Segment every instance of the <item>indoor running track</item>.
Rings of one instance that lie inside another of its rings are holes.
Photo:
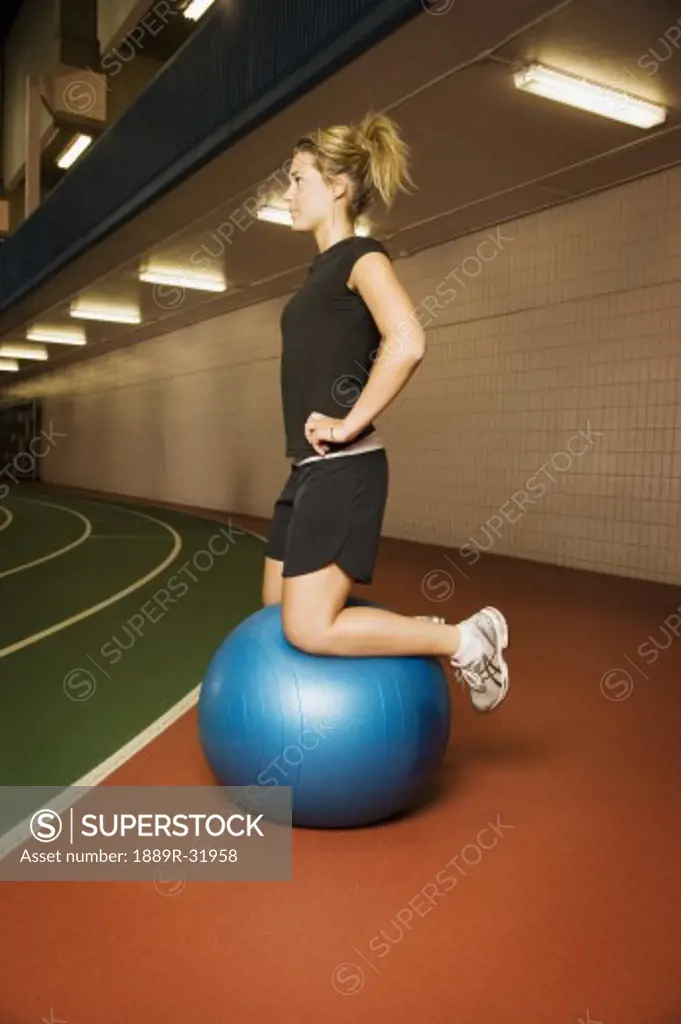
[[[493,716],[476,716],[463,693],[455,689],[453,733],[440,798],[411,816],[367,830],[293,832],[293,881],[282,883],[0,883],[2,934],[1,1024],[173,1024],[215,1021],[370,1022],[452,1024],[511,1024],[539,1020],[557,1024],[681,1024],[678,960],[681,932],[676,872],[681,837],[678,804],[681,645],[663,624],[681,605],[680,589],[490,556],[480,561],[437,609],[456,619],[489,602],[501,606],[511,623],[512,694]],[[63,785],[84,778],[119,785],[212,785],[197,742],[195,699],[201,673],[224,633],[258,607],[265,522],[234,516],[233,543],[131,646],[126,625],[160,589],[227,527],[229,517],[30,487],[0,508],[0,622],[1,782]],[[430,612],[423,581],[430,572],[451,573],[444,549],[384,539],[374,586],[365,594],[407,614]],[[645,641],[657,656],[651,663],[637,652]]]

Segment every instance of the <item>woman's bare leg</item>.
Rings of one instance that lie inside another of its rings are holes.
[[[264,606],[280,603],[282,599],[282,588],[283,580],[282,576],[283,568],[283,562],[275,560],[266,556],[265,561],[262,590],[262,601]]]
[[[486,712],[498,706],[508,693],[509,678],[503,652],[508,643],[508,628],[504,616],[496,608],[485,608],[458,625],[439,624],[428,619],[400,615],[383,609],[366,606],[345,607],[353,582],[337,565],[333,564],[307,575],[283,579],[282,596],[282,619],[285,635],[291,644],[311,654],[348,657],[395,656],[441,656],[449,659],[459,679],[469,687],[472,702],[477,711]]]
[[[393,656],[426,655],[451,657],[458,649],[460,638],[458,626],[441,624],[372,607],[345,607],[353,582],[337,565],[333,564],[313,573],[283,580],[283,625],[289,641],[308,651],[335,656]]]

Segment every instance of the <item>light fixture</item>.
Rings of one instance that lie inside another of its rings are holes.
[[[289,210],[279,206],[269,204],[259,208],[256,213],[257,219],[266,222],[290,227],[293,223]],[[359,221],[355,228],[355,235],[365,237],[370,234],[370,226],[365,221]]]
[[[57,159],[57,166],[62,169],[69,169],[89,146],[93,140],[91,136],[83,134],[78,134],[69,144],[67,147]]]
[[[156,262],[152,261],[142,267],[139,274],[139,279],[144,282],[179,287],[177,288],[214,292],[223,292],[227,290],[227,284],[223,275],[218,271],[210,272],[184,268],[178,264]]]
[[[282,207],[270,205],[261,206],[257,211],[257,219],[265,222],[288,226],[292,226],[292,218],[289,210]]]
[[[613,89],[574,75],[534,63],[528,67],[516,72],[513,78],[517,89],[573,106],[585,111],[641,128],[651,128],[664,122],[668,116],[665,107],[636,97],[620,89]]]
[[[187,20],[198,21],[209,8],[211,7],[215,0],[191,0],[188,6],[183,10],[182,14]]]
[[[624,91],[607,87],[580,77],[538,64],[533,64],[513,74],[516,88],[628,124],[643,128],[650,128],[666,121],[667,110],[663,107],[635,97]]]
[[[48,353],[44,346],[21,345],[8,343],[0,345],[0,357],[8,357],[14,359],[23,359],[44,361],[48,359]]]
[[[0,359],[0,372],[4,371],[11,372],[15,372],[19,370],[19,365],[16,360],[6,359]]]
[[[37,324],[28,330],[26,336],[27,340],[34,341],[78,345],[86,345],[86,336],[84,328],[78,327],[65,327]]]
[[[70,308],[71,317],[79,319],[132,324],[140,324],[142,319],[139,307],[133,303],[118,303],[101,300],[90,299],[81,297],[73,301]]]

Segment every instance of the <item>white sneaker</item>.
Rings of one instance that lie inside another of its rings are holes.
[[[486,607],[467,620],[476,630],[481,642],[482,652],[478,658],[464,664],[457,661],[456,656],[451,657],[451,664],[459,681],[468,686],[473,706],[478,712],[489,712],[498,706],[506,696],[509,688],[509,673],[502,652],[508,645],[508,625],[502,613],[494,607]]]

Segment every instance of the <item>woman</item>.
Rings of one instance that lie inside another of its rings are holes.
[[[485,608],[456,626],[432,617],[407,617],[384,610],[365,607],[344,607],[354,582],[368,585],[372,580],[387,495],[388,467],[386,452],[372,422],[399,394],[425,355],[425,333],[411,317],[413,307],[381,242],[355,235],[356,222],[378,196],[389,207],[397,192],[411,182],[407,167],[408,150],[393,122],[382,115],[368,115],[359,126],[338,126],[303,137],[295,146],[287,195],[294,230],[313,233],[319,251],[311,265],[306,282],[283,310],[281,380],[287,456],[294,465],[276,505],[266,553],[263,589],[263,604],[281,603],[284,633],[291,644],[313,654],[339,656],[448,656],[460,681],[468,685],[475,710],[488,712],[499,705],[508,691],[508,672],[502,652],[509,642],[506,620],[496,608]],[[356,399],[348,411],[348,395],[354,389]]]

